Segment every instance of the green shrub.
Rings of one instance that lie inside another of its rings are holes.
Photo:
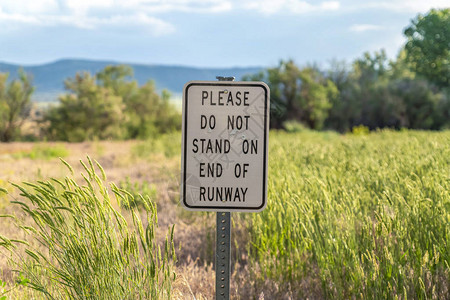
[[[102,179],[97,175],[93,162],[88,157],[88,166],[81,162],[86,172],[83,176],[85,181],[85,185],[79,185],[70,175],[61,181],[56,179],[14,186],[20,190],[22,199],[10,201],[19,206],[24,214],[32,220],[31,225],[9,215],[1,217],[12,220],[28,237],[26,241],[12,240],[0,236],[0,246],[10,251],[12,256],[10,262],[29,280],[28,287],[42,293],[49,298],[86,299],[162,299],[171,297],[171,288],[175,275],[172,265],[175,259],[173,244],[173,226],[162,250],[156,243],[155,236],[157,221],[157,214],[155,205],[148,197],[143,199],[147,219],[144,225],[136,211],[131,209],[129,221],[112,207],[108,189],[104,184],[106,177],[101,167],[96,163],[102,174]],[[111,184],[111,189],[116,198],[125,203],[133,201],[133,195]],[[25,245],[24,252],[16,250],[18,242]]]
[[[359,126],[354,126],[352,129],[352,134],[357,136],[361,136],[368,135],[370,133],[370,129],[366,126],[362,125],[357,125]]]
[[[63,145],[38,145],[33,146],[32,151],[23,151],[15,153],[13,157],[17,159],[24,158],[29,158],[33,160],[38,159],[49,160],[49,159],[61,157],[62,158],[69,156],[69,150]]]
[[[294,133],[296,132],[300,132],[308,130],[306,126],[302,123],[294,120],[289,120],[291,121],[285,121],[283,124],[284,129],[288,132]]]
[[[86,72],[76,74],[74,78],[70,78],[65,81],[65,86],[69,93],[60,96],[58,105],[50,108],[44,115],[44,119],[48,125],[45,131],[48,139],[76,142],[88,140],[123,139],[144,139],[157,136],[160,134],[173,132],[181,129],[181,116],[179,112],[170,101],[170,93],[165,90],[159,95],[154,84],[151,80],[140,86],[133,78],[133,71],[131,67],[123,65],[110,65],[93,75]]]
[[[171,158],[175,156],[180,155],[181,151],[181,136],[180,132],[174,132],[176,133],[165,134],[158,136],[160,137],[151,138],[136,145],[132,149],[132,154],[136,157],[143,158],[147,158],[152,155],[156,154],[163,153],[166,158]]]

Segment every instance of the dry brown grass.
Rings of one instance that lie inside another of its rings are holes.
[[[178,203],[179,193],[179,157],[166,158],[163,154],[155,154],[144,158],[134,157],[132,149],[139,142],[135,141],[114,142],[110,141],[101,142],[67,143],[0,143],[0,187],[7,188],[10,193],[7,197],[0,195],[0,213],[15,214],[19,213],[14,206],[10,205],[9,201],[20,196],[8,182],[20,183],[26,181],[46,180],[52,177],[61,178],[67,175],[67,169],[56,157],[48,159],[33,159],[16,155],[33,151],[33,147],[39,146],[46,147],[65,147],[70,154],[64,158],[75,169],[75,178],[82,180],[81,174],[82,168],[78,161],[88,156],[99,162],[103,167],[110,182],[118,183],[129,177],[131,182],[146,182],[156,185],[159,229],[158,235],[162,242],[169,226],[175,225],[175,246],[177,250],[177,277],[174,287],[174,299],[214,299],[215,277],[213,262],[215,245],[215,213],[186,212]],[[231,291],[234,299],[263,299],[261,293],[255,294],[255,285],[248,280],[249,269],[246,265],[246,253],[244,246],[236,250],[239,244],[244,245],[246,240],[246,231],[236,217],[234,217],[234,249],[232,261],[239,261],[242,265],[236,264],[233,269]],[[11,226],[6,219],[0,219],[0,234],[14,238],[22,238],[15,227]],[[0,279],[9,281],[13,280],[14,275],[7,263],[7,257],[0,255]],[[31,297],[27,289],[20,288],[9,294],[10,299],[26,299]],[[33,293],[33,297],[39,297]]]

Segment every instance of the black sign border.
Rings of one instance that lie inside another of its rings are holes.
[[[266,85],[258,83],[252,83],[222,82],[191,82],[186,85],[183,92],[184,110],[184,127],[183,131],[184,139],[184,154],[183,152],[184,160],[182,184],[183,188],[182,200],[185,207],[194,210],[200,210],[204,209],[222,211],[234,210],[249,211],[257,211],[262,209],[266,204],[267,178],[267,164],[263,169],[263,179],[262,204],[257,207],[249,207],[229,206],[225,207],[211,206],[194,206],[186,204],[186,180],[187,158],[187,131],[188,109],[188,91],[191,86],[218,86],[241,87],[262,87],[265,93],[264,106],[264,144],[263,163],[268,164],[267,156],[268,146],[267,148],[268,132],[268,98],[269,94]]]

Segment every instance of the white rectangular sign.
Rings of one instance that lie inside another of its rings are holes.
[[[187,210],[259,212],[265,208],[267,200],[267,175],[269,113],[270,99],[268,86],[262,82],[199,81],[191,81],[184,86],[183,95],[182,154],[181,203]]]

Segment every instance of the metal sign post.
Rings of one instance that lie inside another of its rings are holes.
[[[231,274],[230,265],[231,259],[230,255],[231,249],[231,212],[218,212],[216,219],[216,260],[216,299],[226,299],[226,300],[230,299],[230,272]]]
[[[186,210],[199,211],[216,211],[216,299],[230,299],[231,211],[248,212],[261,212],[267,204],[267,180],[268,138],[270,95],[269,87],[264,82],[234,82],[234,77],[217,77],[218,81],[191,81],[186,84],[183,90],[182,153],[180,202]]]
[[[230,268],[231,260],[231,212],[217,212],[216,219],[216,293],[216,300],[230,300],[230,276],[231,272]],[[216,78],[220,81],[234,81],[235,77],[223,77],[217,76]]]

